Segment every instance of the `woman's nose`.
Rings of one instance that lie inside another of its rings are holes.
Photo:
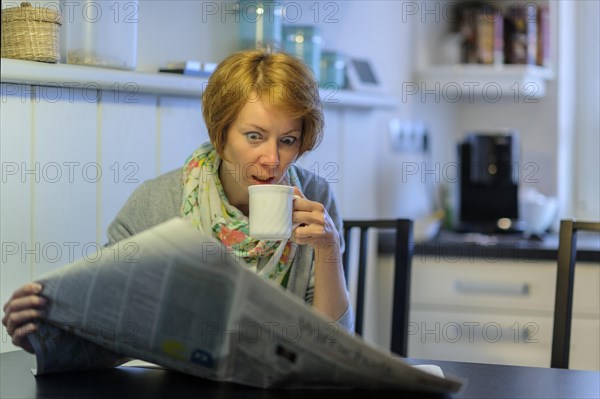
[[[278,150],[279,150],[277,142],[267,142],[264,146],[263,152],[260,160],[263,164],[271,166],[275,166],[279,165],[279,157]]]

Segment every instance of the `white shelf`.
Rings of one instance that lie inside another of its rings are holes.
[[[461,64],[459,65],[437,65],[426,68],[418,73],[420,84],[419,90],[423,93],[437,93],[442,99],[450,102],[465,101],[472,101],[483,98],[493,102],[503,99],[511,100],[517,97],[521,99],[535,99],[543,97],[546,91],[546,82],[555,78],[552,69],[544,67],[529,65],[489,65]]]
[[[137,92],[188,97],[200,97],[207,82],[207,78],[200,78],[164,73],[148,73],[93,67],[62,64],[54,64],[1,58],[1,82],[32,85],[112,90],[136,90]],[[363,93],[344,90],[336,91],[325,89],[320,91],[324,107],[344,107],[370,109],[381,108],[394,109],[398,104],[397,98],[388,94]]]
[[[144,73],[112,69],[62,64],[53,64],[1,58],[1,83],[13,83],[33,85],[81,88],[94,88],[108,90],[121,90],[127,85],[136,84],[135,89],[140,92],[196,97],[201,95],[206,79],[186,77],[165,73]]]
[[[395,109],[399,103],[398,99],[394,96],[386,93],[364,92],[345,90],[334,91],[330,89],[320,89],[320,96],[323,103],[324,107],[362,108]]]

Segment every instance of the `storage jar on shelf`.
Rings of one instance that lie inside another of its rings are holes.
[[[240,0],[238,4],[238,8],[240,28],[240,49],[249,49],[269,47],[278,48],[281,46],[282,15],[282,7],[280,3],[274,1],[256,0],[252,1],[246,0]]]
[[[72,64],[93,66],[129,70],[135,70],[137,62],[138,5],[138,0],[126,0],[98,1],[82,0],[68,8],[69,16],[65,20],[67,36],[66,44],[67,48],[67,63]]]
[[[346,57],[341,53],[334,51],[322,51],[320,63],[320,76],[319,85],[324,88],[344,89],[346,86],[345,73],[346,75]]]
[[[310,67],[314,74],[318,82],[320,77],[321,43],[320,31],[317,26],[303,25],[284,25],[283,30],[284,51],[288,53],[296,56],[301,59]]]

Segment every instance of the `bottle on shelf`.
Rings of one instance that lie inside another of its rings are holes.
[[[311,25],[292,25],[283,25],[283,37],[284,49],[287,53],[295,55],[306,63],[310,67],[314,74],[317,81],[320,81],[320,63],[322,50],[321,47],[321,37],[319,28]]]
[[[281,46],[282,24],[282,8],[281,3],[273,1],[256,0],[252,1],[246,0],[240,0],[238,5],[240,34],[240,49],[248,49],[269,47],[278,48]]]

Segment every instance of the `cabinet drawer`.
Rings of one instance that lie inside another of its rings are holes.
[[[409,356],[418,358],[463,361],[548,367],[550,363],[552,328],[552,320],[547,317],[515,316],[509,315],[493,315],[482,313],[454,313],[430,311],[413,308],[411,314],[411,321],[409,325]]]
[[[422,261],[416,256],[413,260],[411,295],[411,304],[427,304],[439,306],[521,310],[552,312],[554,304],[555,278],[555,264],[548,262],[539,262],[532,264],[510,262],[506,261],[498,262],[462,262],[458,263]]]
[[[550,317],[499,315],[461,312],[453,313],[422,310],[417,306],[412,308],[409,326],[408,356],[417,358],[491,363],[542,367],[548,367],[550,363],[553,323]],[[600,319],[579,319],[575,318],[572,325],[569,368],[573,369],[600,370]]]
[[[547,261],[534,263],[496,262],[462,262],[458,263],[424,261],[417,257],[413,259],[411,294],[411,303],[432,305],[446,307],[465,307],[527,311],[542,311],[546,316],[554,312],[554,299],[556,283],[556,262]],[[580,262],[576,264],[573,307],[574,317],[593,318],[600,318],[600,265],[588,262]]]

